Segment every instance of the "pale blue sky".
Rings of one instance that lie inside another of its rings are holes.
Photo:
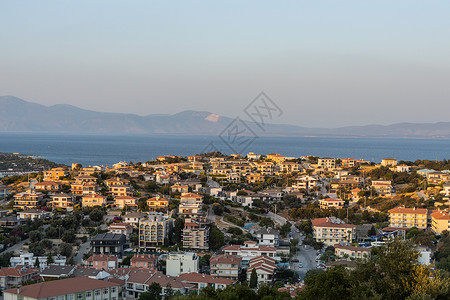
[[[331,127],[380,123],[450,121],[450,1],[399,1],[317,1],[92,1],[0,1],[0,95],[11,95],[46,105],[65,103],[92,110],[136,113],[142,115],[157,113],[175,113],[186,109],[205,110],[232,117],[243,116],[243,108],[262,90],[271,96],[285,113],[276,123],[290,123],[310,127]]]

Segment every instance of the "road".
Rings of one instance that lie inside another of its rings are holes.
[[[89,252],[90,248],[90,240],[88,239],[85,243],[81,244],[76,254],[73,258],[74,262],[75,265],[83,263],[82,262],[83,256],[84,254]]]
[[[214,213],[212,207],[213,209],[213,205],[210,205],[208,209],[207,216],[208,219],[213,223],[215,223],[216,219],[216,217]]]
[[[15,252],[13,253],[18,254],[19,249],[23,247],[25,243],[29,242],[29,239],[26,239],[10,247],[5,249],[4,251],[0,253],[0,255],[9,252]]]
[[[291,270],[296,271],[299,275],[300,280],[303,280],[308,270],[317,268],[317,265],[315,261],[316,255],[316,251],[310,246],[305,245],[301,245],[296,254],[291,258],[299,261],[297,262],[291,262],[290,265]],[[301,236],[294,225],[291,228],[291,233],[294,239],[301,241]],[[302,268],[299,267],[300,262],[302,264]]]
[[[215,188],[219,188],[220,187],[219,183],[218,183],[214,181],[209,177],[207,179],[207,183],[209,187]]]

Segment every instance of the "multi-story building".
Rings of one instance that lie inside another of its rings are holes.
[[[96,194],[91,194],[82,197],[82,207],[88,207],[101,206],[105,206],[107,203],[107,197],[105,196],[100,195]]]
[[[134,254],[130,261],[130,266],[134,268],[149,269],[149,270],[153,269],[156,265],[157,260],[157,256],[153,254]]]
[[[198,216],[202,207],[202,199],[203,197],[199,195],[191,193],[185,193],[187,194],[182,194],[181,197],[179,208],[179,214],[188,217],[194,217]]]
[[[273,175],[275,170],[275,167],[273,163],[271,162],[260,162],[258,163],[252,163],[256,168],[256,169],[260,174],[265,175]]]
[[[326,169],[334,169],[336,166],[336,160],[335,158],[325,157],[323,158],[319,158],[318,161],[318,167]]]
[[[182,232],[182,236],[183,248],[195,249],[202,250],[209,250],[209,241],[210,227],[208,223],[203,220],[194,220],[186,217],[184,227]]]
[[[255,235],[258,240],[259,245],[264,246],[278,247],[279,243],[279,231],[275,229],[271,228],[261,228],[255,232]]]
[[[125,185],[112,185],[107,188],[109,188],[109,192],[113,197],[122,196],[132,196],[133,194],[131,191],[131,186]]]
[[[184,282],[194,285],[194,289],[197,293],[204,288],[208,287],[214,290],[225,289],[226,287],[235,283],[233,280],[225,278],[219,278],[208,274],[192,272],[193,273],[185,273],[178,276]]]
[[[51,204],[53,208],[62,208],[68,210],[72,210],[74,205],[74,197],[70,195],[62,193],[61,194],[57,194],[53,196],[52,195],[52,200]]]
[[[107,179],[103,182],[109,187],[112,186],[123,185],[127,185],[129,182],[129,180],[124,179],[117,177],[113,178]]]
[[[238,280],[239,275],[242,265],[242,259],[240,256],[225,254],[217,255],[210,258],[210,269],[211,275],[217,277],[226,278],[234,280]]]
[[[390,227],[403,228],[410,228],[415,227],[419,229],[426,229],[428,224],[428,216],[429,212],[428,209],[412,208],[398,207],[392,209],[388,211],[390,215]]]
[[[62,185],[59,183],[52,181],[42,181],[44,182],[39,182],[35,184],[35,189],[40,191],[55,192],[59,191],[62,189]]]
[[[124,248],[127,246],[126,237],[122,234],[105,233],[99,234],[92,238],[90,243],[93,254],[109,254],[116,255],[120,258],[122,257]]]
[[[249,259],[259,256],[266,256],[278,259],[276,255],[276,248],[269,246],[258,245],[257,242],[251,241],[247,241],[242,245],[231,245],[223,248],[224,253],[226,254],[238,256],[242,258],[242,264],[247,266]]]
[[[388,167],[392,166],[396,166],[397,164],[397,160],[393,158],[384,158],[386,159],[382,159],[381,164],[381,166]]]
[[[393,191],[393,188],[391,184],[391,181],[387,180],[375,180],[373,181],[372,182],[372,187],[376,192],[378,194],[382,196],[388,196],[392,195]]]
[[[344,207],[344,201],[339,199],[327,198],[325,199],[323,199],[319,200],[319,204],[320,208],[324,209],[328,209],[333,208],[338,209]]]
[[[246,181],[249,183],[253,183],[264,182],[265,180],[265,176],[261,174],[255,173],[253,173],[246,176]]]
[[[259,256],[253,258],[249,260],[249,264],[246,272],[247,274],[247,281],[250,282],[251,277],[251,273],[255,270],[257,277],[258,285],[263,284],[271,284],[275,277],[276,264],[276,260],[272,258],[265,256]]]
[[[64,169],[60,167],[56,168],[54,168],[50,170],[44,172],[44,180],[47,181],[57,181],[61,179],[61,177],[68,175],[68,172]]]
[[[87,266],[98,270],[110,270],[114,269],[118,267],[118,259],[116,255],[109,255],[101,254],[95,255],[95,254],[91,256],[86,260],[86,262]]]
[[[199,258],[197,254],[192,252],[186,252],[182,253],[169,253],[166,263],[166,275],[173,276],[177,276],[184,273],[198,272],[199,268]]]
[[[129,212],[123,216],[124,223],[130,224],[131,225],[136,228],[137,228],[139,224],[139,220],[140,220],[146,217],[147,215],[146,213],[136,212]]]
[[[444,230],[450,231],[450,214],[446,211],[438,211],[431,214],[432,223],[431,226],[432,230],[437,234],[441,234]]]
[[[129,238],[133,230],[133,226],[129,224],[125,223],[111,223],[108,228],[108,232],[115,234],[122,234]]]
[[[370,259],[371,252],[370,248],[357,247],[349,245],[334,244],[335,251],[335,255],[341,258],[343,258],[347,260],[359,259],[360,260],[366,260]]]
[[[266,155],[267,159],[279,164],[280,163],[284,162],[287,158],[284,156],[277,153],[271,153]]]
[[[319,182],[320,181],[316,178],[317,177],[305,175],[307,176],[302,176],[295,179],[293,185],[292,183],[292,188],[299,189],[297,190],[303,189],[307,190],[307,191],[318,186]]]
[[[322,242],[329,246],[335,245],[334,244],[343,242],[346,243],[351,243],[356,236],[356,225],[347,224],[343,221],[337,218],[333,217],[329,217],[325,218],[312,219],[313,233],[314,238],[318,242]]]
[[[117,208],[122,209],[126,207],[131,208],[136,208],[137,206],[137,198],[129,196],[118,196],[114,198],[115,203],[114,203]]]
[[[50,300],[64,299],[69,300],[81,299],[86,300],[118,300],[120,284],[101,280],[93,279],[86,277],[76,277],[64,279],[49,281],[23,286],[19,288],[14,288],[3,291],[4,295],[4,300],[41,300],[45,299]]]
[[[9,192],[10,188],[7,186],[3,185],[3,184],[0,180],[0,199],[2,199],[6,198],[9,194]]]
[[[33,209],[38,207],[39,206],[39,202],[43,199],[44,194],[37,192],[33,190],[29,190],[28,192],[23,193],[19,193],[15,195],[14,196],[14,208],[17,209]]]
[[[140,251],[145,251],[154,250],[157,245],[163,245],[165,240],[168,236],[169,231],[172,226],[172,219],[167,215],[160,213],[150,212],[147,218],[143,218],[139,220],[139,247]]]
[[[294,162],[283,162],[279,164],[279,169],[281,173],[286,173],[291,174],[289,173],[299,172],[300,168],[299,164]]]
[[[19,286],[24,282],[28,282],[34,278],[39,276],[39,270],[37,269],[25,268],[23,264],[22,266],[18,266],[9,268],[0,268],[0,288],[3,290]],[[34,261],[33,264],[34,266]]]
[[[159,195],[156,196],[151,198],[150,198],[146,201],[147,203],[147,205],[150,211],[165,210],[167,209],[169,204],[169,200],[164,198]]]

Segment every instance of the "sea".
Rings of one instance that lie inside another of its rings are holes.
[[[109,166],[120,161],[135,162],[144,162],[155,159],[161,155],[180,155],[184,156],[213,151],[220,151],[225,154],[238,153],[245,154],[251,151],[258,154],[278,153],[287,156],[297,157],[310,155],[326,157],[364,159],[370,161],[379,162],[384,158],[391,157],[399,160],[414,161],[418,159],[439,160],[450,158],[450,139],[366,138],[336,138],[314,137],[235,137],[182,135],[107,135],[27,133],[0,133],[0,152],[34,155],[59,163],[69,165],[75,162],[87,166],[100,165]]]

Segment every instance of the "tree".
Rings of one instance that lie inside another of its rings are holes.
[[[305,290],[300,294],[300,299],[329,299],[331,300],[350,299],[350,293],[351,283],[349,279],[349,275],[345,268],[341,266],[337,267],[334,267],[325,272],[314,272],[308,273],[304,281],[307,286]]]
[[[264,227],[274,227],[274,223],[272,219],[267,217],[263,217],[260,221],[259,226]]]
[[[75,233],[71,230],[67,230],[62,234],[61,239],[62,241],[66,243],[73,243],[75,240]]]
[[[149,208],[148,207],[147,200],[145,199],[140,199],[138,203],[138,209],[141,211],[148,211]]]
[[[368,236],[373,236],[377,234],[376,231],[375,227],[372,225],[372,226],[368,232]]]
[[[42,235],[40,231],[36,230],[29,232],[29,236],[30,242],[37,242],[41,240],[42,239]]]
[[[47,265],[53,264],[54,262],[53,258],[50,252],[47,257]]]
[[[257,275],[256,270],[257,269],[253,268],[251,273],[249,285],[250,288],[256,288],[258,283]]]
[[[69,257],[73,254],[72,253],[73,250],[71,245],[67,243],[63,243],[59,245],[60,254],[64,256]]]
[[[173,236],[173,242],[177,244],[181,242],[182,237],[182,233],[184,226],[184,219],[180,217],[178,217],[175,221],[172,238]]]
[[[160,284],[154,282],[149,286],[148,291],[145,292],[140,295],[139,300],[162,300],[162,296],[161,295],[162,289],[160,285]]]
[[[225,243],[224,234],[218,229],[216,225],[212,224],[211,227],[210,236],[210,240],[209,242],[211,250],[215,251],[221,248]]]
[[[39,260],[36,256],[36,259],[34,265],[35,268],[39,268],[40,264]]]

